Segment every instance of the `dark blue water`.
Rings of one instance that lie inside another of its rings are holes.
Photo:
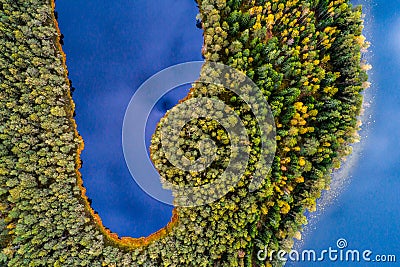
[[[78,129],[85,142],[85,148],[82,154],[83,166],[81,170],[88,197],[92,199],[92,206],[100,215],[105,226],[122,236],[131,236],[135,237],[146,236],[163,227],[170,221],[172,208],[153,199],[144,193],[136,184],[130,175],[124,160],[121,141],[122,124],[126,108],[135,90],[149,77],[162,69],[178,63],[194,60],[201,60],[202,31],[196,28],[196,17],[198,10],[193,0],[164,0],[160,1],[132,0],[107,1],[103,0],[58,0],[56,8],[58,12],[60,28],[64,36],[64,50],[67,55],[67,63],[73,85],[76,89],[73,96],[76,107]],[[187,88],[179,88],[163,98],[155,108],[148,123],[147,143],[159,118],[180,99],[187,94]]]

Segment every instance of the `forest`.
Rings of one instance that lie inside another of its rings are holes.
[[[72,89],[61,44],[62,40],[54,11],[56,3],[46,0],[0,0],[0,266],[280,266],[284,263],[273,257],[261,262],[256,253],[267,246],[267,253],[281,249],[290,250],[295,238],[300,240],[302,228],[307,222],[305,211],[316,211],[316,201],[329,186],[331,174],[351,152],[351,144],[357,142],[363,90],[369,87],[367,71],[370,67],[361,55],[367,51],[369,44],[363,36],[363,14],[360,6],[354,7],[347,0],[198,0],[200,15],[196,24],[204,30],[203,55],[206,61],[222,63],[243,73],[255,83],[270,106],[276,127],[276,153],[273,158],[271,170],[263,176],[262,185],[254,191],[249,190],[249,182],[259,166],[261,142],[265,139],[256,123],[255,118],[245,101],[231,92],[202,83],[195,84],[184,101],[204,97],[220,99],[234,110],[246,127],[249,138],[249,162],[243,176],[234,188],[217,201],[194,207],[176,207],[170,224],[147,238],[121,238],[103,226],[101,219],[90,206],[79,170],[81,166],[80,154],[85,144],[77,131],[74,117],[75,107],[71,97]],[[224,159],[232,152],[226,131],[212,119],[197,119],[185,126],[177,139],[189,157],[197,158],[196,143],[205,138],[211,139],[216,143],[219,157],[204,173],[186,173],[174,168],[163,151],[158,127],[152,138],[151,157],[163,180],[178,185],[201,185],[213,182],[226,167]],[[186,134],[195,126],[203,130],[191,135]],[[159,128],[168,119],[169,113],[159,122]],[[206,70],[200,74],[206,76],[211,74]]]

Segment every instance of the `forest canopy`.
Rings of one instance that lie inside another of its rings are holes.
[[[353,7],[347,0],[198,0],[200,14],[198,24],[204,31],[203,54],[207,62],[219,62],[236,69],[247,75],[262,90],[262,96],[270,105],[276,127],[276,151],[270,173],[266,174],[261,187],[252,193],[247,186],[255,170],[260,156],[260,143],[263,138],[248,107],[243,100],[232,94],[201,83],[194,85],[186,100],[205,96],[222,100],[236,112],[249,133],[250,157],[246,172],[235,188],[219,200],[197,207],[176,207],[171,224],[148,238],[120,238],[105,228],[99,217],[90,206],[79,171],[81,164],[80,158],[83,142],[77,131],[73,116],[75,107],[71,97],[72,90],[61,45],[61,37],[54,12],[54,2],[46,0],[0,0],[0,266],[279,266],[283,263],[273,257],[261,262],[256,253],[267,246],[267,253],[281,249],[290,250],[294,238],[300,238],[302,228],[307,222],[304,212],[316,210],[316,200],[329,185],[331,173],[351,151],[351,144],[357,141],[362,98],[361,92],[369,86],[367,79],[368,64],[362,60],[362,54],[369,46],[362,34],[363,24],[361,7]],[[182,148],[191,156],[196,157],[195,143],[205,137],[214,140],[221,156],[206,172],[190,174],[179,172],[169,164],[162,151],[158,128],[153,137],[151,147],[153,161],[162,178],[179,185],[184,183],[205,184],[216,178],[227,164],[222,159],[230,153],[230,142],[224,129],[212,120],[200,119],[191,122],[182,132]],[[203,130],[197,134],[187,135],[191,125]],[[168,114],[161,120],[160,125],[168,118]]]

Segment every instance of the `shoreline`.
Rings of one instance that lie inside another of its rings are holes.
[[[75,105],[71,95],[71,91],[68,91],[67,95],[68,103],[70,110],[66,110],[69,121],[70,122],[74,132],[74,137],[80,141],[76,151],[75,168],[75,172],[78,186],[81,192],[79,202],[84,205],[86,214],[95,226],[104,236],[108,242],[121,248],[131,250],[149,245],[149,244],[162,238],[172,231],[173,227],[179,222],[179,215],[176,208],[173,209],[171,219],[166,226],[153,233],[146,237],[132,238],[134,237],[124,236],[120,237],[118,234],[111,231],[103,225],[101,218],[91,206],[86,193],[86,189],[83,184],[83,178],[80,172],[81,167],[81,162],[80,155],[84,148],[84,140],[79,134],[76,122],[73,116],[75,109]],[[52,11],[52,18],[54,26],[57,32],[57,35],[55,44],[58,51],[62,57],[62,63],[64,70],[64,74],[67,84],[71,87],[68,76],[68,69],[66,63],[66,55],[63,50],[60,40],[61,32],[59,28],[58,22],[54,14],[56,6],[55,0],[50,0]]]

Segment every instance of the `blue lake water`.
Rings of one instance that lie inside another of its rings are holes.
[[[65,36],[64,42],[70,76],[76,89],[74,96],[77,108],[78,129],[86,142],[82,157],[84,163],[82,172],[88,196],[93,200],[93,208],[98,211],[106,227],[123,236],[145,236],[163,227],[170,219],[172,208],[153,199],[142,192],[132,179],[124,161],[121,142],[122,123],[125,110],[133,93],[147,78],[166,67],[190,60],[201,60],[202,32],[195,27],[195,17],[198,11],[193,0],[135,1],[76,0],[64,1],[57,0],[57,7],[61,31]],[[323,204],[320,209],[318,219],[311,219],[311,223],[303,237],[303,241],[295,244],[300,249],[313,249],[317,251],[336,247],[336,241],[340,238],[346,238],[349,249],[371,250],[374,254],[395,254],[400,262],[400,193],[400,99],[399,95],[400,75],[400,1],[368,0],[359,0],[354,2],[365,4],[367,27],[365,33],[373,45],[368,57],[374,68],[370,73],[373,86],[367,94],[370,106],[367,110],[366,122],[362,134],[362,145],[355,151],[356,160],[341,177],[347,177],[345,185],[340,187],[331,205]],[[187,93],[185,88],[181,88],[168,95],[157,106],[148,125],[147,143],[155,125],[163,113]],[[363,263],[333,261],[311,262],[290,263],[286,266],[367,266]],[[384,266],[396,266],[393,262]],[[379,265],[369,262],[368,266]]]
[[[82,154],[83,166],[81,170],[88,197],[92,199],[92,206],[100,215],[105,226],[122,236],[131,236],[135,237],[146,236],[165,226],[171,219],[172,207],[161,203],[148,196],[136,185],[126,166],[122,149],[122,126],[125,110],[134,92],[144,81],[157,72],[172,65],[193,60],[201,60],[202,31],[196,28],[196,17],[198,10],[193,0],[171,0],[157,1],[137,0],[133,1],[125,0],[116,1],[92,0],[73,0],[69,1],[57,1],[60,28],[64,36],[64,51],[67,55],[67,63],[73,85],[76,89],[73,95],[76,107],[78,129],[85,142],[85,148]],[[146,133],[148,144],[155,125],[165,112],[172,107],[187,94],[187,88],[178,88],[167,95],[160,101],[151,114]]]

